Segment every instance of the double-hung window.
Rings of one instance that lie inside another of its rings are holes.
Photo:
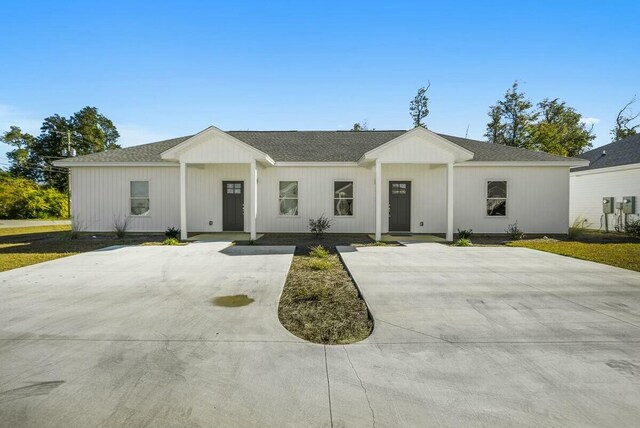
[[[334,188],[333,200],[334,210],[334,216],[353,216],[354,195],[353,190],[353,181],[334,181]]]
[[[283,216],[298,216],[298,181],[279,181],[279,213]]]
[[[486,210],[487,216],[498,217],[502,217],[506,216],[507,206],[507,181],[487,181],[487,189]]]
[[[130,214],[134,216],[144,216],[149,215],[150,208],[149,189],[149,181],[130,181]]]

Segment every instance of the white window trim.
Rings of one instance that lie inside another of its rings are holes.
[[[129,182],[128,192],[129,194],[129,216],[137,218],[147,218],[151,216],[151,180],[147,179],[130,179]],[[146,198],[142,197],[131,197],[131,182],[147,182],[148,186],[148,194]],[[149,202],[149,208],[147,214],[132,214],[132,199],[147,199]]]
[[[485,218],[494,219],[505,219],[509,217],[509,180],[502,178],[500,179],[489,179],[485,180],[485,191],[484,208],[484,212]],[[506,183],[506,198],[489,198],[488,191],[488,183],[494,181],[502,181]],[[505,201],[505,216],[495,215],[488,215],[487,210],[487,201],[490,199],[494,200],[497,199],[501,200],[504,199]]]
[[[356,191],[356,184],[355,180],[351,179],[334,179],[332,183],[332,208],[331,212],[333,213],[333,217],[337,219],[352,219],[356,217],[355,201]],[[350,198],[343,198],[346,199],[351,199],[352,203],[352,215],[335,215],[335,204],[338,199],[335,196],[335,182],[352,182],[352,189],[353,196]]]
[[[277,183],[278,205],[277,203],[278,217],[285,218],[299,218],[301,215],[300,198],[301,188],[300,183],[302,182],[298,179],[279,179]],[[287,197],[283,198],[280,197],[280,182],[296,182],[298,186],[298,197],[294,198]],[[280,211],[280,203],[281,199],[293,200],[297,200],[297,210],[298,214],[292,215],[282,214]]]

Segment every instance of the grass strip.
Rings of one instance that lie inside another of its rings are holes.
[[[322,257],[294,255],[281,298],[278,310],[279,319],[285,328],[298,337],[311,342],[323,344],[344,344],[358,342],[369,336],[373,327],[373,323],[369,316],[365,302],[360,297],[356,288],[337,255],[331,254]]]

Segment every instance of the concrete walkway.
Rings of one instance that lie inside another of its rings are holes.
[[[457,248],[434,244],[414,244],[408,247],[340,247],[341,254],[369,304],[376,324],[373,334],[366,342],[341,349],[328,348],[334,414],[354,423],[364,422],[367,414],[381,426],[469,426],[634,426],[640,417],[640,273],[526,249],[501,247]],[[359,389],[366,392],[366,399],[355,400]],[[348,377],[350,372],[357,373],[357,383]],[[335,403],[350,402],[342,408]]]

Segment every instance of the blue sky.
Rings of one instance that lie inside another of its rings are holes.
[[[407,106],[419,87],[430,81],[431,112],[426,121],[431,130],[457,135],[483,139],[489,108],[516,79],[532,101],[559,97],[595,123],[596,145],[606,144],[617,110],[640,90],[640,32],[636,29],[640,8],[639,1],[494,1],[480,2],[330,1],[316,2],[299,0],[287,2],[137,2],[125,1],[96,2],[33,1],[3,3],[0,48],[4,55],[0,72],[0,131],[14,124],[36,134],[43,118],[56,113],[67,116],[87,105],[95,106],[115,123],[122,135],[120,143],[125,146],[194,133],[212,124],[224,130],[324,130],[349,129],[355,121],[366,120],[375,129],[406,129],[412,126]],[[0,166],[7,148],[0,144]]]

